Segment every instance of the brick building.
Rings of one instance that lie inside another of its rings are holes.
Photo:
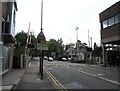
[[[101,26],[101,30],[100,33],[101,31],[101,35],[102,51],[102,56],[103,54],[102,58],[105,65],[109,63],[110,59],[113,54],[117,56],[120,51],[120,1],[117,2],[105,10],[99,14],[99,17]],[[116,60],[115,58],[114,61]]]
[[[17,3],[16,0],[13,2],[3,2],[5,1],[1,2],[0,0],[1,7],[1,11],[2,15],[0,17],[2,19],[0,32],[1,35],[0,36],[1,40],[0,38],[0,63],[2,70],[0,73],[1,74],[12,68],[13,58],[14,51],[15,37],[14,39],[15,33],[15,22],[16,24],[15,19],[17,9],[18,11],[17,7]]]

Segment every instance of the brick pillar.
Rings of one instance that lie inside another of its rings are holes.
[[[106,55],[105,44],[102,44],[102,60],[105,67],[106,65]]]

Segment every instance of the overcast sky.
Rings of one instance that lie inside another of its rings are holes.
[[[44,30],[43,31],[46,37],[46,40],[48,40],[52,38],[58,40],[56,39],[62,38],[64,43],[64,44],[72,42],[73,43],[77,42],[76,41],[76,27],[79,27],[78,34],[78,39],[81,40],[82,43],[85,42],[88,44],[88,28],[89,30],[89,34],[91,38],[92,36],[92,40],[93,44],[95,42],[98,44],[100,44],[100,32],[99,13],[100,13],[112,5],[119,1],[120,0],[43,0],[44,5],[43,8],[43,26]],[[28,31],[28,27],[30,21],[31,23],[31,31],[33,31],[36,36],[39,34],[41,25],[40,12],[41,14],[41,0],[18,0],[18,9],[16,17],[16,33],[21,31],[22,30],[26,32]]]

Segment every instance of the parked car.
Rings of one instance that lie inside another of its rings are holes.
[[[71,59],[72,58],[68,57],[68,61],[71,61]]]
[[[44,60],[48,60],[48,57],[46,56],[44,56]]]
[[[62,61],[67,61],[67,58],[63,57],[62,56]]]
[[[53,58],[52,57],[48,57],[48,61],[53,61]]]

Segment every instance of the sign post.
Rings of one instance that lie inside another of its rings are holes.
[[[41,79],[43,79],[43,60],[44,54],[44,50],[48,50],[48,48],[46,44],[41,44],[43,43],[39,44],[41,43],[37,43],[37,51],[38,49],[41,53],[40,58],[39,71],[40,76],[41,74]]]
[[[44,54],[44,50],[48,50],[48,48],[46,44],[46,39],[44,34],[42,30],[43,30],[43,25],[42,27],[43,23],[43,0],[41,0],[41,31],[37,37],[38,41],[37,45],[37,49],[41,51],[40,63],[39,68],[39,72],[41,75],[41,79],[43,79],[43,60]]]

